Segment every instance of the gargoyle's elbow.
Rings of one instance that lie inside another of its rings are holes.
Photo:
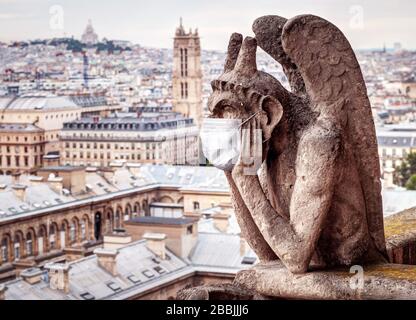
[[[303,257],[297,257],[293,259],[291,259],[285,263],[286,266],[289,271],[294,274],[299,274],[306,273],[308,269],[309,265],[309,261],[307,258]]]
[[[289,271],[293,274],[302,274],[307,272],[308,268],[308,264],[294,264],[292,265],[288,265],[287,267]]]

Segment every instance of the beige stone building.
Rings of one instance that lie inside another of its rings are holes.
[[[45,153],[45,134],[43,130],[36,126],[31,124],[21,123],[7,124],[9,123],[0,123],[0,175],[5,174],[12,174],[18,172],[34,172],[43,165],[43,157]]]
[[[150,113],[142,113],[139,119],[137,116],[100,118],[96,117],[83,118],[65,124],[61,134],[61,163],[66,165],[106,167],[115,162],[121,162],[163,164],[190,164],[197,165],[199,161],[198,129],[190,118],[186,118],[177,113],[167,112],[154,112]]]
[[[201,55],[200,40],[197,30],[186,32],[182,24],[182,18],[180,24],[176,31],[174,40],[173,61],[173,81],[172,85],[173,95],[173,103],[174,111],[179,112],[186,116],[194,119],[196,124],[200,124],[202,117],[202,74],[200,60]]]
[[[77,96],[24,96],[8,96],[0,97],[0,124],[9,125],[18,124],[31,126],[31,129],[35,127],[43,131],[42,144],[43,142],[43,154],[56,153],[60,151],[59,135],[64,123],[75,120],[87,115],[98,114],[106,115],[112,111],[120,109],[120,106],[107,105],[105,97]],[[3,171],[8,169],[2,166]],[[14,141],[16,137],[10,137]]]

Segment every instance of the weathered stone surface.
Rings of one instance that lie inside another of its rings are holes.
[[[363,285],[361,289],[353,278],[358,276],[354,273],[349,273],[349,268],[319,271],[313,271],[303,274],[295,275],[290,272],[281,262],[277,261],[258,265],[252,269],[239,272],[234,282],[235,287],[244,287],[248,291],[279,298],[294,299],[416,299],[416,267],[407,265],[387,264],[363,266]]]
[[[177,299],[182,300],[248,300],[261,299],[259,295],[256,292],[247,290],[238,286],[231,284],[220,284],[216,285],[210,285],[191,288],[180,290],[177,295]]]
[[[338,28],[324,19],[311,15],[301,15],[288,20],[277,16],[263,16],[254,22],[253,28],[256,38],[244,37],[236,33],[231,36],[224,72],[218,79],[212,82],[213,91],[207,104],[213,118],[249,119],[241,128],[250,132],[248,142],[243,140],[243,152],[232,170],[226,173],[231,189],[233,205],[244,237],[262,261],[273,261],[278,257],[292,273],[303,273],[318,265],[326,268],[387,261],[383,224],[379,162],[375,129],[365,85],[358,62],[348,41]],[[272,75],[256,70],[256,49],[258,44],[282,65],[292,87],[292,92],[287,91]],[[254,138],[259,129],[262,133],[263,145]],[[261,144],[262,152],[256,153]]]

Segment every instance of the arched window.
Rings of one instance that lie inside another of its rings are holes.
[[[15,261],[18,261],[21,257],[21,249],[22,251],[21,244],[21,237],[18,235],[16,235],[14,241],[14,255]]]
[[[115,216],[115,228],[120,228],[121,226],[120,216],[120,212],[118,209]]]
[[[76,228],[75,221],[72,221],[71,225],[70,223],[70,239],[71,243],[72,243],[76,241]]]
[[[197,201],[193,202],[193,209],[195,210],[199,210],[200,209],[200,205],[199,202],[195,202]]]
[[[2,240],[1,245],[1,252],[2,262],[8,262],[9,260],[9,243],[8,238],[4,237]]]
[[[55,225],[52,224],[49,229],[49,239],[50,249],[56,249],[56,229]]]
[[[82,241],[85,241],[86,239],[86,223],[85,219],[82,219],[81,222],[81,237]]]
[[[33,256],[34,252],[33,247],[33,243],[32,234],[30,231],[26,236],[26,252],[27,256]]]

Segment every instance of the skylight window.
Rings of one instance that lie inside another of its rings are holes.
[[[141,282],[141,281],[137,276],[132,274],[133,275],[131,275],[127,277],[132,283],[136,284]]]
[[[118,284],[114,282],[111,282],[107,283],[107,286],[112,290],[115,292],[118,292],[122,290],[119,284]]]
[[[7,209],[9,210],[9,211],[13,213],[18,213],[17,209],[13,207]]]
[[[150,270],[146,269],[147,270],[142,271],[142,274],[148,278],[149,278],[149,279],[154,277],[155,276]]]
[[[154,267],[154,270],[160,274],[162,274],[166,273],[166,270],[163,268],[159,266],[155,266],[157,267]]]
[[[56,198],[55,201],[59,204],[63,203],[63,202],[60,198]]]
[[[42,202],[47,206],[50,206],[52,204],[48,201],[46,200]]]
[[[26,205],[21,205],[20,208],[24,211],[30,210],[28,209],[30,208]]]
[[[89,292],[85,292],[79,295],[85,300],[95,300],[95,297],[91,294]]]
[[[255,263],[256,259],[255,257],[249,257],[245,256],[242,260],[241,264],[242,263],[243,264],[247,264],[251,265]]]

